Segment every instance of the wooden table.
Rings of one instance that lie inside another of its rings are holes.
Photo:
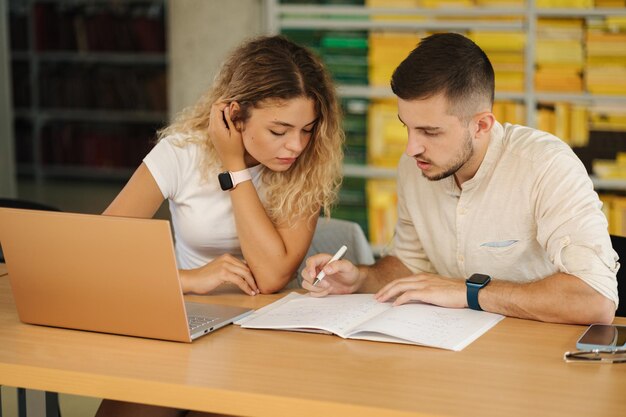
[[[42,390],[247,416],[538,416],[623,416],[626,409],[626,365],[565,363],[562,359],[563,352],[573,349],[585,326],[559,325],[507,318],[461,352],[453,352],[424,347],[341,339],[336,336],[279,331],[251,330],[230,326],[189,344],[144,339],[28,325],[19,322],[6,275],[0,278],[0,384]],[[250,297],[230,290],[212,296],[191,298],[195,301],[210,301],[258,308],[276,299],[276,295]],[[620,318],[615,322],[626,323],[626,319]],[[0,276],[5,270],[0,265]]]

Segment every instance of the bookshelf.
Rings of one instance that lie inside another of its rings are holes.
[[[56,177],[82,179],[127,180],[150,147],[156,130],[167,122],[167,61],[165,35],[165,14],[166,0],[9,0],[10,48],[13,91],[13,115],[18,175],[36,178],[37,182]]]
[[[582,158],[590,173],[592,169],[587,149],[597,140],[592,119],[603,119],[603,114],[592,116],[580,109],[620,108],[626,119],[626,89],[618,94],[609,94],[592,84],[586,71],[592,66],[584,57],[592,54],[587,44],[594,21],[608,16],[624,18],[622,31],[626,33],[626,7],[626,3],[617,1],[587,0],[450,0],[438,2],[434,0],[359,1],[352,0],[316,2],[266,0],[266,26],[271,33],[283,33],[297,41],[308,40],[298,33],[307,31],[317,36],[321,33],[345,33],[349,36],[363,36],[369,47],[369,79],[337,78],[338,92],[342,100],[365,100],[371,112],[377,103],[395,97],[387,84],[391,69],[383,67],[384,76],[371,66],[382,56],[372,52],[378,42],[380,51],[392,55],[395,47],[404,57],[419,38],[435,31],[454,31],[468,34],[492,57],[496,71],[496,102],[511,103],[518,117],[514,120],[499,116],[501,120],[521,123],[557,134],[573,136],[566,140]],[[367,114],[367,148],[365,161],[346,160],[343,173],[346,178],[363,179],[370,193],[385,192],[386,182],[395,180],[395,168],[390,163],[372,164],[371,146],[372,136],[398,136],[399,132],[393,130],[372,132],[372,124],[377,121]],[[519,74],[505,73],[511,62],[497,63],[498,55],[508,57],[496,46],[495,52],[488,47],[494,43],[489,33],[509,39],[511,44],[519,44],[515,54],[523,58],[517,63]],[[626,192],[626,180],[618,178],[605,179],[591,174],[596,189],[618,194]],[[330,41],[307,45],[319,51],[332,73],[336,66],[334,57],[326,55]],[[371,217],[390,217],[377,212],[368,201],[364,230],[378,227]],[[579,111],[578,125],[564,129],[558,117],[564,113],[568,116]],[[413,37],[413,44],[396,45],[405,42],[401,37],[385,41],[385,33]],[[351,156],[351,130],[346,128],[348,141],[346,155]],[[385,245],[385,240],[376,242],[370,229],[369,237],[374,246]],[[626,150],[626,127],[618,134],[625,142],[620,150]],[[558,59],[572,63],[567,67],[559,67]],[[568,85],[561,89],[568,72],[570,77]],[[380,189],[369,184],[380,180]]]

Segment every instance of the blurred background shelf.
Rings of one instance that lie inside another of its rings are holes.
[[[591,175],[598,169],[592,180],[597,191],[620,194],[626,191],[626,174],[611,165],[626,148],[626,2],[618,0],[387,0],[280,1],[268,0],[266,4],[266,25],[272,33],[281,33],[315,50],[325,62],[335,79],[345,118],[346,146],[345,181],[336,215],[359,220],[374,247],[383,247],[392,238],[395,221],[395,166],[406,144],[406,133],[398,121],[394,100],[389,84],[392,71],[421,38],[435,32],[454,31],[467,35],[487,52],[496,70],[496,100],[494,111],[498,120],[518,124],[525,124],[557,135],[570,145],[579,156]]]

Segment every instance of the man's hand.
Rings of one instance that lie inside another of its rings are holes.
[[[433,274],[421,273],[419,274],[394,280],[383,287],[375,294],[375,298],[381,302],[385,302],[395,297],[394,306],[405,304],[412,301],[418,301],[440,306],[454,308],[463,308],[467,307],[466,285],[464,280],[460,279],[444,277]]]
[[[302,287],[310,292],[313,297],[322,297],[331,294],[349,294],[355,292],[359,288],[362,279],[359,269],[353,264],[346,260],[338,260],[326,265],[333,256],[330,254],[318,254],[311,257],[306,260],[306,265],[301,274],[303,279],[302,283]],[[313,285],[316,276],[323,269],[326,276],[314,286]]]

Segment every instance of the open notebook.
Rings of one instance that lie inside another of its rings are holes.
[[[169,222],[161,220],[0,208],[0,238],[6,261],[11,286],[20,319],[27,323],[186,342],[218,329],[251,312],[250,309],[205,303],[185,303],[179,280]]]
[[[261,329],[274,329],[318,332],[322,331],[332,333],[344,338],[422,345],[452,350],[460,351],[487,331],[505,317],[501,315],[474,310],[445,308],[422,303],[413,303],[395,307],[388,303],[381,303],[375,300],[372,294],[335,295],[322,298],[316,298],[294,292],[242,319],[235,323],[244,328]]]

